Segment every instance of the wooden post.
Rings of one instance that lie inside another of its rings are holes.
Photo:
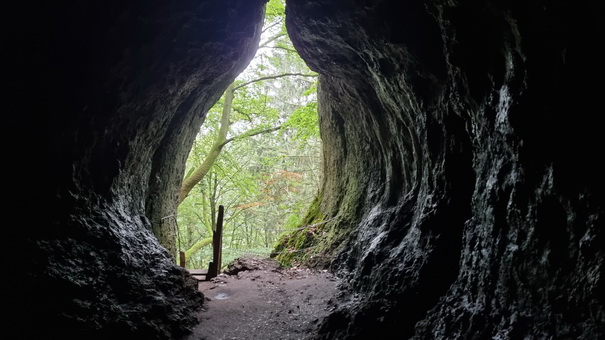
[[[216,230],[213,236],[213,261],[216,265],[217,275],[219,274],[221,269],[222,263],[222,239],[223,229],[224,209],[224,205],[219,205],[219,209],[217,219]]]
[[[216,229],[213,233],[213,243],[212,241],[213,249],[213,261],[209,265],[207,280],[217,276],[220,273],[222,257],[222,237],[223,227],[224,209],[224,205],[219,205],[219,207],[216,225]]]
[[[184,268],[185,268],[186,264],[186,261],[185,252],[181,251],[179,253],[179,265]]]
[[[207,271],[206,280],[210,280],[212,278],[217,276],[217,272],[216,267],[215,268],[213,261],[209,262],[208,270]]]

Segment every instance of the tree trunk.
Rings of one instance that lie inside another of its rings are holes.
[[[211,238],[213,236],[201,239],[198,241],[185,252],[185,257],[188,261],[190,257],[202,248],[212,243],[213,238]]]
[[[207,174],[218,158],[222,149],[226,145],[228,130],[229,132],[230,119],[234,95],[234,84],[230,84],[225,92],[225,101],[223,107],[219,132],[217,138],[200,167],[193,171],[189,177],[184,180],[179,193],[178,204],[182,202],[197,183],[199,183]]]

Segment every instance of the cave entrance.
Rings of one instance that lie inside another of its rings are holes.
[[[316,101],[317,74],[311,71],[295,50],[286,31],[284,0],[272,0],[267,3],[265,20],[257,53],[248,66],[227,89],[220,99],[210,110],[190,152],[183,184],[180,190],[177,223],[177,250],[184,253],[186,269],[206,268],[213,256],[212,237],[216,224],[219,205],[225,206],[222,256],[224,265],[244,254],[269,256],[281,235],[299,227],[311,201],[317,195],[319,184],[320,143]]]

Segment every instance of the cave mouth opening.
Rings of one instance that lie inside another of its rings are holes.
[[[276,257],[287,249],[276,251],[276,246],[280,239],[292,231],[304,228],[303,219],[311,203],[318,194],[321,140],[319,134],[317,106],[317,74],[309,69],[292,44],[285,26],[285,0],[271,0],[266,5],[262,32],[256,54],[243,72],[239,74],[209,111],[189,153],[183,184],[180,190],[177,217],[177,252],[185,256],[185,269],[203,268],[213,259],[212,236],[216,228],[218,208],[221,204],[225,208],[222,250],[224,268],[232,261],[245,254]]]

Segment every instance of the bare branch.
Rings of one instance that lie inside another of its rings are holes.
[[[251,113],[243,112],[245,111],[238,109],[240,108],[233,107],[233,110],[238,113],[244,116],[245,116],[248,121],[252,122],[252,118],[251,115],[258,115],[258,113]]]
[[[317,77],[317,75],[315,74],[292,73],[285,73],[283,74],[263,77],[243,83],[239,85],[234,87],[234,90],[244,87],[253,83],[265,80],[282,78],[283,77],[291,76],[310,77]]]
[[[266,41],[260,44],[259,47],[260,48],[266,47],[268,44],[286,35],[286,33],[279,33],[272,37],[271,37]]]
[[[264,33],[274,27],[278,25],[282,24],[282,20],[280,20],[282,19],[278,20],[270,25],[265,27],[262,31],[261,34]]]
[[[297,53],[298,52],[294,49],[292,49],[280,46],[261,46],[258,48],[263,48],[280,49],[285,50],[285,51],[293,53]]]
[[[232,137],[224,141],[221,146],[223,146],[237,139],[250,137],[262,134],[264,134],[276,131],[282,128],[282,125],[278,125],[280,126],[265,129],[261,130],[251,130],[234,137]]]

